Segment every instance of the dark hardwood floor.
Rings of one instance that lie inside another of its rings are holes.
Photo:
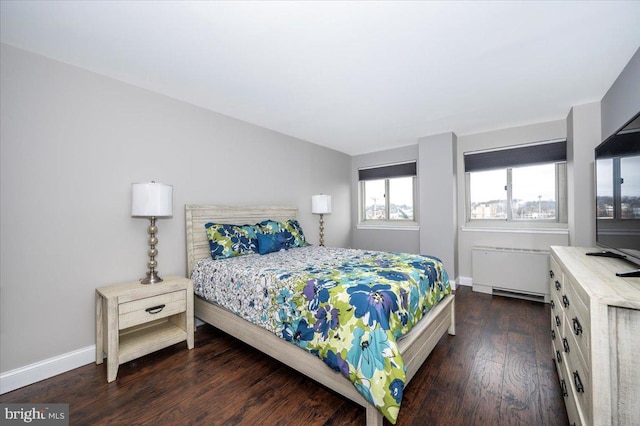
[[[0,402],[65,403],[70,404],[70,424],[75,425],[184,425],[365,425],[365,410],[210,326],[206,325],[197,328],[195,349],[188,351],[184,342],[120,366],[116,382],[106,383],[106,363],[99,365],[91,364],[0,396]],[[406,389],[397,425],[567,425],[568,421],[551,354],[549,305],[471,292],[467,286],[456,290],[456,336],[445,335]]]

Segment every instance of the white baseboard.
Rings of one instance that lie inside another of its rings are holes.
[[[459,284],[465,286],[469,286],[469,287],[473,286],[473,281],[471,277],[461,277],[463,276],[459,277]]]
[[[87,347],[41,361],[0,374],[0,394],[3,394],[74,369],[90,363],[95,362],[96,350],[95,345]]]
[[[478,284],[474,284],[472,287],[472,291],[487,294],[493,294],[493,287],[491,286],[484,285]]]

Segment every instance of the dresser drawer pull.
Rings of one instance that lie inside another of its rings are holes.
[[[555,334],[555,330],[552,329],[551,332],[552,340],[555,340],[556,336]]]
[[[162,311],[166,305],[164,304],[152,307],[151,307],[144,310],[150,314],[156,314]]]
[[[555,318],[556,325],[559,327],[561,326],[561,321],[559,317],[559,316],[556,315]]]
[[[569,351],[570,353],[570,349],[568,341],[566,338],[564,338],[562,339],[563,343],[564,351],[568,353]]]
[[[553,300],[551,300],[550,303],[551,309],[555,309],[555,304]]]
[[[582,327],[577,317],[574,317],[573,320],[573,327],[575,335],[579,335],[583,333]]]
[[[555,282],[555,287],[557,291],[560,291],[561,287],[561,285],[559,281],[557,279]]]
[[[564,379],[562,379],[561,382],[561,386],[563,397],[567,397],[568,395],[567,387],[566,383]]]
[[[549,271],[550,275],[550,278],[554,278],[554,274],[553,270],[551,270]]]
[[[562,359],[561,354],[559,350],[556,350],[556,359],[558,363],[562,363]]]
[[[574,371],[573,374],[574,382],[576,389],[577,392],[584,393],[584,388],[578,372],[579,371]]]
[[[565,295],[563,295],[562,298],[562,302],[565,308],[569,306],[569,300],[567,296]]]

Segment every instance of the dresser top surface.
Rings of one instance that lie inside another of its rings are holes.
[[[616,276],[616,272],[626,271],[634,268],[625,260],[585,255],[589,252],[602,251],[596,248],[552,246],[551,250],[555,258],[565,270],[569,271],[575,280],[581,284],[590,296],[602,303],[617,306],[635,309],[640,309],[640,278],[625,278]]]

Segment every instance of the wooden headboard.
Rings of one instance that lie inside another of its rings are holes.
[[[288,206],[228,206],[206,205],[185,205],[186,242],[187,254],[187,274],[189,278],[197,260],[210,257],[209,243],[206,235],[205,224],[209,222],[224,224],[244,225],[248,224],[252,225],[265,220],[270,219],[283,222],[289,219],[297,219],[297,208]]]

